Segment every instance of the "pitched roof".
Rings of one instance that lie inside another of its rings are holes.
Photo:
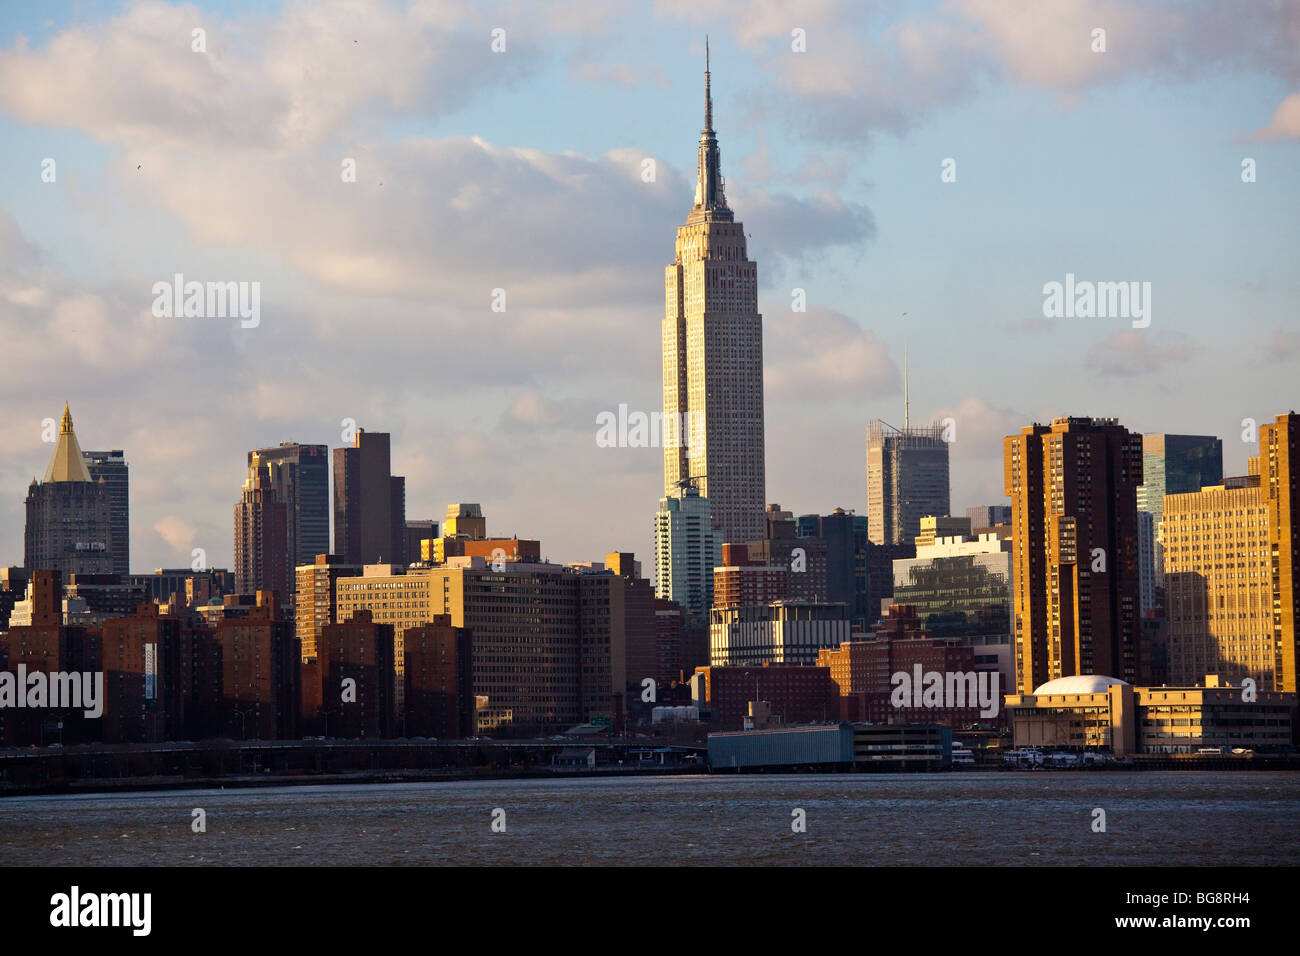
[[[92,481],[73,428],[73,422],[66,402],[60,428],[60,433],[55,450],[44,477],[44,482],[88,482]]]

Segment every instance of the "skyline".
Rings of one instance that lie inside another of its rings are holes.
[[[599,411],[659,408],[659,271],[671,257],[669,236],[689,210],[705,28],[712,41],[716,125],[728,144],[728,196],[760,262],[758,311],[766,318],[767,499],[799,513],[866,512],[865,426],[900,418],[902,341],[910,341],[913,421],[954,417],[952,511],[1001,502],[1001,438],[1058,415],[1113,416],[1132,431],[1219,435],[1227,474],[1242,474],[1254,444],[1238,440],[1243,417],[1263,424],[1295,403],[1285,392],[1300,357],[1287,239],[1300,208],[1295,137],[1248,143],[1300,79],[1285,55],[1261,56],[1259,70],[1231,76],[1200,106],[1167,101],[1196,91],[1257,49],[1241,30],[1214,39],[1202,73],[1193,61],[1209,41],[1213,16],[1151,47],[1137,64],[1110,30],[1117,67],[1028,64],[1007,51],[991,91],[916,106],[910,127],[885,120],[849,129],[871,102],[825,88],[813,94],[842,104],[808,119],[841,124],[799,129],[772,118],[822,73],[789,71],[765,88],[758,65],[783,62],[775,12],[748,25],[661,10],[649,52],[621,58],[663,74],[625,90],[628,103],[656,102],[643,125],[608,107],[624,93],[582,80],[621,14],[577,39],[563,22],[524,28],[526,38],[491,61],[489,30],[443,35],[439,52],[459,51],[474,89],[419,85],[421,59],[403,44],[389,86],[359,91],[333,115],[325,104],[262,102],[271,117],[302,119],[269,144],[192,71],[180,99],[74,115],[50,91],[74,29],[92,46],[82,79],[193,25],[189,11],[144,4],[86,27],[0,20],[0,76],[41,80],[0,84],[0,135],[12,143],[0,164],[0,332],[7,343],[0,436],[12,451],[1,465],[0,542],[22,547],[22,492],[48,459],[40,424],[69,399],[85,447],[124,449],[131,465],[133,570],[188,565],[191,547],[204,547],[213,566],[231,567],[229,518],[250,449],[292,441],[341,447],[342,420],[393,436],[393,472],[408,476],[407,517],[439,517],[448,501],[481,501],[495,532],[539,538],[554,561],[589,560],[614,548],[650,555],[650,517],[661,490],[659,449],[600,449],[594,439]],[[151,284],[179,272],[199,280],[262,282],[262,323],[153,318]],[[1043,319],[1043,285],[1074,274],[1084,280],[1152,282],[1153,324],[1141,330],[1120,319]],[[296,51],[305,71],[348,53],[324,40],[346,38],[338,4],[310,16],[291,3],[277,22],[297,24],[302,51],[269,29],[262,60],[220,42],[227,6],[201,14],[216,62],[274,64]],[[562,122],[509,122],[538,110],[518,71],[533,67],[543,89],[585,88]],[[814,4],[789,15],[808,15],[807,63],[823,69],[856,40],[818,33],[835,4]],[[1100,132],[1052,151],[1051,137],[1072,126],[1093,130],[1111,108],[1110,142],[1142,142],[1151,152],[1103,159],[1090,151]],[[843,182],[800,183],[802,170],[866,144]],[[350,136],[361,159],[357,184],[337,184],[340,142]],[[920,4],[879,38],[885,49],[903,49],[906,23],[934,24]],[[969,131],[1011,104],[1030,113],[979,140]],[[182,123],[186,105],[209,108],[227,142]],[[405,22],[385,13],[360,38],[392,39]],[[133,81],[160,92],[164,55]],[[989,37],[1003,37],[992,4],[947,7],[984,12]],[[1278,13],[1278,33],[1300,29],[1295,4]],[[1259,181],[1241,183],[1240,158],[1259,159]],[[1153,9],[1103,5],[1135,24]],[[1225,249],[1201,238],[1193,223],[1218,227]],[[41,183],[41,158],[59,161],[57,182]],[[957,157],[957,182],[941,182],[941,160]],[[791,312],[791,289],[806,290],[808,312]],[[490,311],[492,289],[508,291],[505,314]],[[643,159],[656,160],[657,182],[640,180]],[[389,98],[374,117],[364,111],[372,95]],[[938,28],[916,41],[942,51]],[[277,92],[309,91],[291,76]],[[366,148],[383,168],[371,181]]]

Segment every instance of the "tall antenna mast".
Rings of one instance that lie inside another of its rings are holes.
[[[905,420],[904,432],[909,434],[910,428],[910,402],[909,379],[908,348],[908,343],[905,336]],[[903,313],[904,318],[908,313]]]

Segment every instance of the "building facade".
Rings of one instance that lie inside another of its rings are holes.
[[[76,437],[69,409],[66,403],[56,444],[42,482],[32,481],[26,501],[26,521],[24,541],[24,565],[29,570],[58,570],[66,576],[75,573],[94,574],[113,573],[118,562],[113,552],[112,495],[105,481],[92,479]]]
[[[1260,462],[1258,467],[1268,509],[1273,588],[1274,634],[1276,653],[1275,673],[1279,674],[1277,689],[1292,693],[1300,692],[1300,639],[1297,635],[1297,626],[1300,622],[1300,491],[1297,487],[1297,472],[1300,468],[1300,416],[1291,411],[1276,416],[1274,423],[1260,427]]]
[[[1216,674],[1237,682],[1249,676],[1262,687],[1279,690],[1274,639],[1274,611],[1268,509],[1258,474],[1186,493],[1166,495],[1162,504],[1164,535],[1167,680],[1177,686],[1191,686],[1206,674]]]
[[[328,449],[326,445],[308,445],[284,441],[275,447],[257,449],[248,453],[248,466],[252,466],[255,457],[264,464],[275,464],[280,466],[272,472],[274,487],[287,509],[287,548],[291,568],[311,563],[316,555],[328,552],[330,515]]]
[[[707,627],[712,599],[713,571],[721,559],[721,535],[714,529],[710,501],[692,485],[677,488],[661,500],[655,520],[656,566],[656,597],[673,601],[684,609],[686,627]]]
[[[1203,487],[1219,485],[1223,481],[1222,442],[1218,437],[1174,434],[1150,434],[1142,436],[1143,456],[1143,481],[1137,491],[1138,510],[1152,515],[1153,545],[1152,551],[1153,573],[1149,605],[1145,593],[1143,607],[1154,607],[1154,587],[1163,586],[1164,565],[1163,556],[1163,500],[1166,495],[1198,492]]]
[[[807,665],[815,663],[821,648],[836,646],[849,639],[852,629],[845,604],[776,601],[768,604],[714,608],[711,613],[710,642],[710,664],[717,667],[762,665],[766,663]]]
[[[334,553],[350,564],[406,564],[405,507],[405,478],[391,475],[390,438],[388,433],[368,432],[357,428],[352,446],[333,449],[334,492]],[[314,560],[314,554],[303,562]]]
[[[1047,426],[1036,424],[1004,439],[1005,490],[1012,501],[1014,614],[1012,635],[1016,653],[1017,686],[1021,693],[1057,677],[1091,674],[1117,675],[1127,681],[1136,680],[1140,657],[1139,558],[1136,489],[1142,480],[1142,438],[1110,419],[1062,417]]]
[[[762,318],[757,308],[757,266],[747,255],[746,232],[726,202],[717,138],[712,126],[710,74],[705,62],[705,124],[698,143],[696,199],[684,225],[677,230],[674,261],[665,271],[666,310],[662,327],[664,419],[688,425],[671,430],[683,432],[679,441],[664,441],[664,495],[673,497],[685,482],[697,481],[700,494],[712,503],[712,519],[723,541],[744,542],[764,536],[765,468]]]
[[[1119,756],[1139,754],[1194,754],[1205,748],[1271,751],[1290,749],[1296,694],[1261,690],[1253,701],[1244,701],[1241,687],[1209,674],[1199,685],[1183,686],[1138,687],[1102,675],[1077,675],[1050,681],[1028,694],[1007,695],[1006,706],[1011,715],[1015,746],[1048,749],[1101,750]]]
[[[283,466],[276,463],[262,463],[254,454],[241,494],[241,499],[234,507],[234,568],[236,593],[251,594],[259,590],[274,591],[279,601],[291,606],[295,591],[288,548],[288,508],[277,490],[278,474]]]
[[[975,670],[997,670],[1003,689],[1015,687],[1015,657],[1011,641],[1013,582],[1011,542],[986,532],[976,539],[938,538],[933,544],[917,547],[917,557],[893,561],[894,577],[893,599],[897,604],[914,607],[921,627],[936,638],[958,638],[973,649]]]
[[[367,566],[358,577],[340,577],[337,584],[337,620],[346,621],[360,609],[371,610],[374,621],[403,630],[431,622],[436,615],[449,615],[450,625],[471,632],[472,682],[477,732],[555,732],[597,716],[618,718],[627,686],[626,653],[629,609],[642,608],[649,617],[643,626],[654,628],[652,604],[627,600],[627,579],[610,571],[583,572],[553,564],[513,563],[498,571],[481,557],[451,558],[447,566],[403,570],[389,565]]]
[[[82,454],[92,481],[103,484],[108,493],[110,504],[110,547],[113,565],[112,571],[125,579],[129,574],[130,529],[129,520],[129,467],[122,450],[104,451],[83,451]]]
[[[337,620],[336,585],[340,577],[354,577],[362,573],[362,566],[345,564],[337,555],[319,554],[311,564],[303,565],[295,569],[295,626],[304,661],[317,658],[317,646],[323,627]]]
[[[949,450],[941,424],[898,429],[878,420],[869,423],[867,430],[867,490],[869,537],[876,544],[911,544],[919,534],[921,518],[928,515],[948,515],[950,510],[949,465]]]

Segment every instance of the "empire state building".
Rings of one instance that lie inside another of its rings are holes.
[[[665,443],[665,489],[667,496],[680,496],[689,484],[710,501],[713,525],[725,543],[761,539],[765,532],[765,477],[762,318],[757,309],[757,266],[747,256],[745,231],[726,201],[717,139],[713,129],[711,92],[706,43],[705,118],[698,149],[697,183],[694,204],[684,224],[677,231],[674,262],[666,268],[666,310],[663,326],[663,409],[665,421],[682,423],[682,441]]]

